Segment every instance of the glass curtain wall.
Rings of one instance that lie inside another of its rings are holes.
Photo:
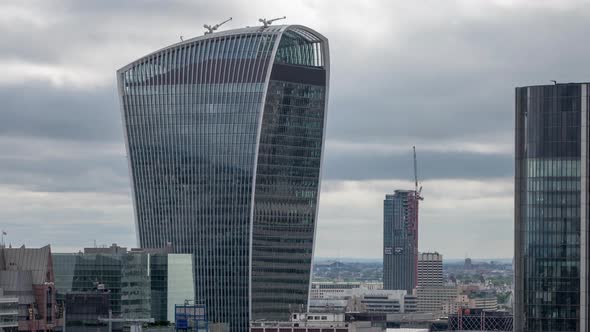
[[[558,85],[517,88],[516,201],[516,261],[517,285],[516,326],[524,331],[577,331],[579,327],[580,307],[580,180],[581,88],[580,84],[560,84]]]
[[[171,242],[177,252],[195,254],[195,298],[206,303],[211,321],[228,322],[229,326],[247,326],[248,316],[250,219],[258,117],[262,107],[265,75],[276,36],[268,33],[252,33],[201,40],[165,50],[143,60],[122,74],[124,93],[122,97],[128,142],[129,156],[133,180],[140,247],[162,247]]]
[[[119,70],[118,77],[131,176],[139,242],[141,247],[163,247],[171,243],[177,253],[192,253],[195,261],[195,300],[206,304],[210,321],[221,323],[226,331],[247,331],[250,317],[287,317],[290,306],[306,306],[315,226],[327,89],[327,45],[325,39],[305,28],[296,26],[272,26],[230,30],[188,40],[151,54]]]
[[[313,246],[319,190],[321,155],[324,138],[324,131],[327,73],[323,65],[324,61],[321,42],[319,38],[287,30],[281,38],[272,70],[266,98],[258,156],[253,227],[252,278],[252,319],[288,319],[291,311],[303,311],[307,310]]]

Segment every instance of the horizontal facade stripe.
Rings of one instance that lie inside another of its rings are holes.
[[[301,68],[300,66],[296,66],[276,63],[273,67],[271,74],[271,79],[273,80],[308,84],[312,85],[325,86],[326,82],[326,77],[325,70],[321,68]]]

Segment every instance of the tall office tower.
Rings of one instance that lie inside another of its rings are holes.
[[[384,203],[384,253],[383,257],[384,273],[383,277],[384,289],[391,290],[406,290],[411,293],[417,284],[418,234],[418,201],[415,190],[396,190],[393,195],[387,194]]]
[[[588,181],[588,112],[590,84],[570,83],[516,88],[515,183],[515,331],[577,331],[588,332]]]
[[[253,27],[213,33],[180,42],[143,57],[119,70],[117,74],[132,184],[138,241],[141,247],[164,247],[169,241],[177,252],[194,254],[196,298],[207,305],[209,321],[218,322],[228,331],[247,331],[249,319],[287,319],[290,311],[307,306],[317,213],[329,80],[329,56],[327,39],[308,27],[292,26]]]
[[[417,280],[417,286],[422,287],[441,286],[444,284],[443,275],[443,258],[441,254],[436,252],[432,253],[419,253],[418,258],[418,262],[417,269],[418,273]]]

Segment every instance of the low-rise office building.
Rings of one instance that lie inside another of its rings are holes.
[[[342,313],[327,313],[292,313],[289,321],[254,321],[250,323],[250,332],[330,332],[380,332],[385,331],[381,328],[372,326],[371,321],[351,321]]]
[[[496,297],[492,295],[488,296],[470,298],[469,301],[469,308],[474,309],[480,309],[486,311],[497,311],[498,309],[498,304],[497,297]]]
[[[418,312],[430,312],[436,315],[443,315],[443,304],[447,303],[449,300],[454,299],[459,295],[459,289],[455,286],[450,286],[445,285],[441,286],[417,287],[414,294],[417,296],[418,308]]]
[[[310,293],[310,299],[315,299],[334,298],[344,296],[347,291],[351,289],[360,288],[362,284],[359,282],[312,282]]]
[[[462,294],[453,299],[451,299],[443,303],[443,313],[446,315],[455,314],[463,309],[476,309],[483,310],[487,312],[492,312],[498,310],[498,302],[496,297],[492,295],[473,297],[467,296],[469,295]]]
[[[174,321],[174,305],[183,303],[187,300],[193,300],[194,295],[193,260],[191,254],[172,254],[170,248],[156,249],[127,249],[114,245],[107,248],[86,248],[83,253],[65,254],[61,253],[53,255],[55,278],[55,285],[62,297],[69,293],[75,293],[92,291],[98,282],[110,291],[109,297],[110,308],[114,317],[131,318],[152,318],[156,321]]]
[[[321,299],[311,299],[309,310],[312,312],[358,312],[391,313],[404,313],[417,311],[417,300],[416,296],[409,294],[404,290],[373,290],[362,287],[363,288],[356,288],[348,289],[343,292],[328,295]]]
[[[340,296],[344,296],[348,290],[359,288],[363,288],[371,290],[383,290],[383,282],[312,282],[310,293],[310,299],[315,299],[332,298]]]
[[[98,284],[95,290],[84,292],[71,292],[66,294],[65,299],[65,312],[64,319],[67,332],[83,332],[87,331],[102,332],[109,332],[107,323],[100,320],[100,318],[107,318],[111,309],[110,304],[110,293],[102,284]]]

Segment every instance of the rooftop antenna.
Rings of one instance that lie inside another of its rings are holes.
[[[263,24],[264,28],[268,27],[269,26],[274,22],[278,20],[286,19],[286,16],[282,16],[284,17],[280,17],[268,20],[265,18],[260,18],[259,21],[260,22]]]
[[[203,27],[208,30],[204,33],[205,35],[210,34],[217,30],[220,26],[232,20],[232,17],[230,17],[230,18],[220,23],[213,26],[205,24]]]

